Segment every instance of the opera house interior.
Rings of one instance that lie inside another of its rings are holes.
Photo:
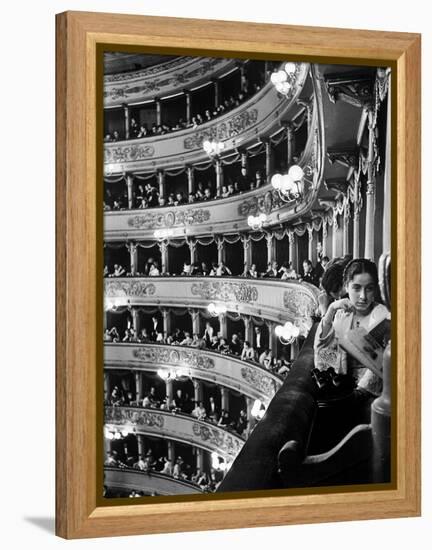
[[[197,57],[111,52],[104,54],[104,164],[103,175],[104,263],[104,445],[103,481],[105,498],[161,496],[382,483],[391,481],[390,290],[391,165],[390,72],[386,67],[322,65],[284,60]]]

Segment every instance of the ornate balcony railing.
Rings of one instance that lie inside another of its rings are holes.
[[[142,491],[148,494],[165,495],[174,495],[196,493],[203,493],[199,486],[191,482],[184,480],[176,479],[171,476],[166,475],[156,472],[147,473],[139,470],[127,468],[117,468],[104,466],[104,485],[111,489],[120,489],[130,491],[135,490]]]
[[[272,399],[276,392],[282,385],[282,380],[258,364],[244,361],[230,355],[225,355],[215,352],[188,347],[151,344],[123,343],[104,343],[104,368],[110,370],[129,370],[155,372],[164,367],[175,368],[180,368],[193,378],[216,383],[239,392],[251,398],[260,400],[267,403]]]
[[[182,168],[187,164],[207,161],[208,157],[203,148],[203,141],[213,139],[224,142],[224,154],[234,151],[240,146],[244,147],[256,141],[258,137],[270,135],[280,128],[280,120],[292,118],[294,109],[299,110],[296,101],[304,85],[309,69],[309,64],[301,64],[297,81],[293,84],[293,92],[289,100],[278,94],[272,83],[267,83],[257,94],[235,109],[211,121],[205,123],[196,128],[192,128],[159,136],[152,136],[139,139],[104,144],[104,170],[107,175],[114,175],[132,171],[151,172],[157,170]]]
[[[212,423],[198,420],[190,415],[176,414],[156,409],[150,409],[127,407],[105,407],[105,426],[107,430],[124,429],[140,434],[168,439],[195,446],[210,452],[216,452],[227,461],[231,462],[237,455],[243,446],[245,440],[240,436]]]
[[[104,279],[104,288],[105,308],[109,309],[131,305],[185,307],[206,308],[210,302],[219,302],[224,304],[228,311],[259,317],[278,323],[288,321],[309,323],[318,306],[318,288],[309,284],[296,281],[284,281],[277,279],[255,279],[235,277],[231,278],[195,277],[170,277],[132,278],[112,278]]]
[[[139,103],[152,100],[156,97],[163,98],[178,93],[179,89],[194,88],[198,87],[212,79],[224,74],[233,69],[236,65],[237,59],[213,58],[180,57],[162,64],[131,72],[108,75],[104,76],[104,107],[121,106],[126,103]]]

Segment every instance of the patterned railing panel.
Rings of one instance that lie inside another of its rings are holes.
[[[195,446],[211,452],[215,451],[227,461],[231,462],[237,455],[244,443],[244,439],[216,425],[209,422],[200,421],[189,415],[179,415],[155,409],[148,409],[124,407],[105,407],[105,425],[107,429],[126,428],[140,434],[169,439]]]
[[[318,289],[312,285],[295,281],[282,281],[278,279],[255,279],[199,277],[155,277],[151,278],[108,278],[104,280],[105,307],[109,309],[120,306],[135,305],[184,307],[186,303],[190,307],[206,308],[210,302],[223,302],[229,311],[259,317],[280,323],[285,321],[309,323],[318,306]]]
[[[251,398],[260,400],[268,403],[282,384],[281,379],[269,372],[259,365],[241,360],[232,356],[209,351],[186,347],[151,344],[119,343],[104,343],[104,361],[105,369],[126,370],[143,370],[154,372],[161,368],[178,368],[192,378],[216,383],[239,392]]]
[[[121,489],[130,491],[134,490],[143,491],[148,494],[154,493],[158,495],[172,495],[198,493],[202,493],[200,487],[193,483],[181,480],[165,475],[153,471],[149,474],[145,472],[128,468],[124,469],[109,467],[104,467],[104,485],[110,488]]]

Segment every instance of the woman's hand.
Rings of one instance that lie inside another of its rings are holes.
[[[348,314],[354,311],[354,309],[349,299],[348,298],[344,298],[333,302],[330,304],[325,315],[322,320],[322,328],[323,326],[322,335],[323,338],[327,336],[333,326],[333,322],[337,313],[341,311],[340,315],[344,314]]]

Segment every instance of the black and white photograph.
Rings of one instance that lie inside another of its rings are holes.
[[[103,52],[103,205],[103,370],[103,465],[103,498],[110,499],[210,494],[307,489],[312,493],[329,488],[392,483],[392,461],[391,320],[391,158],[391,72],[388,67],[307,63],[302,60],[180,56],[120,51]]]

